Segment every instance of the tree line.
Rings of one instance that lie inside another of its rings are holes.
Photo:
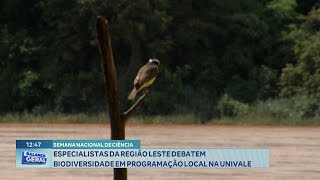
[[[248,111],[254,107],[265,106],[261,109],[267,109],[276,105],[283,110],[267,110],[278,115],[285,109],[284,104],[300,109],[305,109],[300,116],[314,117],[319,114],[320,82],[320,15],[319,2],[315,0],[189,0],[139,0],[135,1],[117,0],[104,1],[100,0],[31,0],[27,1],[15,0],[1,0],[0,8],[0,113],[19,112],[44,113],[48,112],[79,113],[77,112],[96,113],[105,110],[103,79],[95,30],[95,20],[98,15],[105,16],[109,23],[120,88],[121,101],[126,109],[132,103],[126,100],[132,86],[134,78],[139,68],[150,58],[156,58],[161,61],[160,72],[155,84],[155,89],[140,110],[141,115],[161,115],[193,113],[205,119],[223,115],[237,115]]]

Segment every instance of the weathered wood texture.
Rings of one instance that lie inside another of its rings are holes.
[[[96,29],[99,43],[100,55],[104,77],[105,89],[105,94],[107,101],[109,115],[110,119],[111,133],[111,140],[125,140],[125,125],[126,121],[137,109],[141,104],[146,96],[151,92],[151,89],[149,90],[136,101],[126,112],[122,113],[120,109],[120,99],[118,87],[118,83],[116,75],[116,71],[111,43],[109,32],[109,26],[107,21],[103,17],[99,16],[96,22]],[[127,168],[114,168],[114,180],[127,180]]]

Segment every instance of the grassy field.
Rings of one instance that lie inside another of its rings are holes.
[[[170,116],[134,116],[129,119],[128,124],[201,124],[224,125],[274,125],[303,126],[316,126],[320,125],[320,118],[278,118],[264,117],[252,115],[240,116],[234,117],[230,117],[214,118],[204,122],[199,118],[193,115],[172,115]],[[47,124],[58,123],[91,123],[95,124],[104,123],[109,123],[109,119],[106,113],[101,113],[92,115],[84,114],[71,114],[53,113],[49,113],[42,115],[37,115],[26,113],[22,113],[20,114],[8,114],[0,116],[0,122],[5,123],[43,123]]]

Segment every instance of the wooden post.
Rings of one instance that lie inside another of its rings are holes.
[[[102,16],[97,17],[96,25],[97,37],[99,42],[100,56],[104,77],[105,91],[105,95],[107,100],[107,104],[109,112],[111,132],[111,140],[125,140],[125,125],[126,121],[137,109],[142,103],[145,97],[150,94],[151,90],[148,91],[137,100],[126,112],[122,113],[120,109],[120,100],[118,87],[118,83],[116,75],[116,70],[114,62],[113,54],[109,32],[109,28],[108,23]],[[114,168],[114,180],[127,180],[127,168]]]

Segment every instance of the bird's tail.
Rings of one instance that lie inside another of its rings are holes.
[[[138,91],[137,91],[135,87],[134,87],[130,94],[129,94],[128,98],[129,100],[133,100],[135,97]]]

